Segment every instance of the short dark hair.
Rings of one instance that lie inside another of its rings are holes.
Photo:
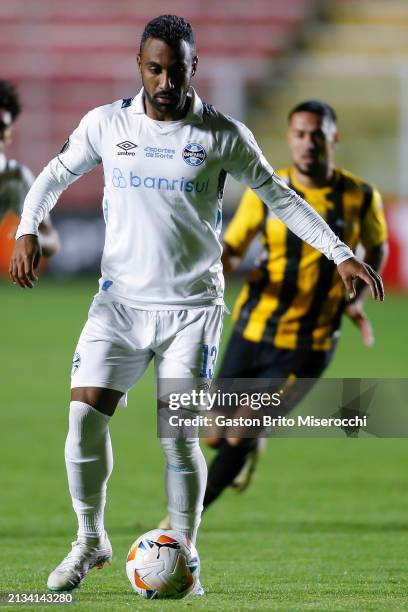
[[[21,112],[21,106],[17,92],[16,88],[11,82],[4,80],[0,80],[0,108],[5,109],[12,114],[13,122]]]
[[[318,115],[322,117],[327,117],[335,123],[337,123],[337,116],[334,110],[330,105],[325,102],[317,100],[309,100],[301,103],[295,106],[289,113],[288,117],[288,121],[290,121],[293,115],[300,112],[307,112],[312,113]]]
[[[185,41],[192,46],[194,53],[195,51],[195,42],[192,28],[190,24],[181,17],[174,15],[162,15],[155,18],[146,25],[141,38],[140,47],[140,52],[142,52],[146,41],[149,38],[156,38],[164,41],[170,46],[172,46],[179,41]]]

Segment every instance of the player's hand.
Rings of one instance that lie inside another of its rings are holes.
[[[28,234],[20,237],[16,242],[9,264],[9,275],[14,284],[18,284],[23,288],[33,288],[38,278],[35,272],[39,264],[41,256],[41,249],[38,237],[34,235]]]
[[[351,320],[359,329],[361,333],[362,337],[363,344],[368,347],[373,347],[375,340],[372,325],[363,309],[363,304],[358,300],[347,305],[345,309],[345,313]]]
[[[351,300],[356,297],[355,280],[360,279],[367,284],[370,289],[372,297],[377,300],[384,301],[384,287],[381,277],[367,264],[354,257],[351,257],[338,265],[338,271],[342,279]]]

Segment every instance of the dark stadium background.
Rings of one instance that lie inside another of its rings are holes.
[[[289,163],[285,139],[287,110],[301,100],[318,97],[331,103],[338,113],[341,138],[337,163],[378,186],[385,199],[390,232],[391,255],[385,273],[387,297],[385,304],[367,303],[377,338],[375,348],[365,349],[348,321],[328,377],[407,377],[408,195],[408,10],[405,0],[290,0],[173,1],[99,0],[3,0],[0,4],[1,78],[13,80],[21,94],[24,110],[15,127],[14,143],[9,154],[38,173],[90,108],[133,95],[140,86],[134,58],[144,24],[160,13],[174,12],[190,20],[195,30],[200,64],[194,83],[201,97],[248,124],[275,168]],[[406,609],[407,453],[405,440],[379,439],[275,440],[260,464],[253,487],[241,498],[230,492],[205,515],[198,545],[203,561],[203,582],[208,590],[207,603],[194,600],[194,609],[337,610]],[[2,317],[0,378],[2,383],[1,488],[4,507],[0,517],[2,589],[42,591],[49,571],[64,552],[75,531],[66,487],[62,451],[66,428],[70,359],[93,293],[97,290],[98,268],[104,233],[101,210],[102,174],[98,169],[75,184],[63,197],[52,215],[63,242],[60,253],[50,262],[34,292],[23,292],[10,285],[5,274],[16,220],[10,214],[0,226],[0,300]],[[113,568],[90,575],[77,598],[79,610],[120,610],[141,605],[129,591],[123,567],[126,550],[141,532],[153,527],[165,512],[162,485],[162,460],[156,439],[152,372],[131,392],[129,409],[120,413],[111,425],[117,466],[111,481],[107,521],[116,552]],[[230,180],[225,199],[225,219],[232,215],[242,189]],[[231,306],[243,279],[239,275],[228,283],[227,302]],[[231,328],[227,317],[224,340]]]

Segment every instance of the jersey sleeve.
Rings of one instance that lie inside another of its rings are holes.
[[[248,188],[245,191],[241,199],[239,206],[227,228],[224,237],[224,241],[235,251],[240,255],[244,254],[250,243],[262,227],[264,212],[264,207],[262,202],[256,194]]]
[[[101,162],[100,147],[100,128],[98,120],[98,109],[94,109],[85,115],[78,126],[67,140],[58,156],[59,162],[71,173],[76,176],[80,176],[89,171]]]
[[[273,169],[266,159],[258,145],[251,131],[243,124],[229,117],[229,122],[227,128],[224,132],[220,148],[223,161],[223,166],[227,172],[237,180],[252,188],[257,188],[265,182],[273,173]]]
[[[374,189],[370,204],[370,205],[364,215],[361,225],[361,243],[366,249],[376,247],[387,240],[387,226],[383,208],[382,198],[378,190]]]
[[[81,176],[92,169],[102,161],[99,151],[100,129],[98,118],[98,109],[94,109],[83,118],[78,126],[64,145],[59,155],[50,161],[33,183],[25,199],[20,224],[17,230],[16,239],[26,234],[38,235],[38,228],[40,224],[47,216],[64,190]]]

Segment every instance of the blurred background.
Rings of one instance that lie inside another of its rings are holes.
[[[406,0],[252,0],[208,1],[173,0],[170,11],[189,19],[195,29],[200,65],[194,84],[202,97],[224,111],[246,122],[253,131],[273,166],[278,167],[289,163],[285,137],[287,112],[297,103],[308,98],[321,98],[332,104],[338,113],[341,143],[338,149],[338,164],[378,186],[386,202],[391,238],[391,253],[385,276],[388,287],[406,290],[408,286],[408,10]],[[0,4],[0,32],[1,78],[12,80],[18,87],[25,108],[15,127],[14,142],[9,154],[38,173],[51,157],[55,156],[80,119],[89,109],[135,93],[140,86],[135,60],[141,33],[146,22],[158,14],[169,12],[169,3],[159,0],[86,0],[3,0]],[[62,250],[50,263],[48,272],[58,275],[97,272],[105,227],[101,215],[102,174],[99,169],[75,184],[62,198],[52,217],[61,234]],[[1,269],[6,268],[11,241],[7,240],[13,221],[10,217],[3,222],[1,241]],[[225,214],[227,220],[237,204],[241,188],[231,180],[226,191]]]

